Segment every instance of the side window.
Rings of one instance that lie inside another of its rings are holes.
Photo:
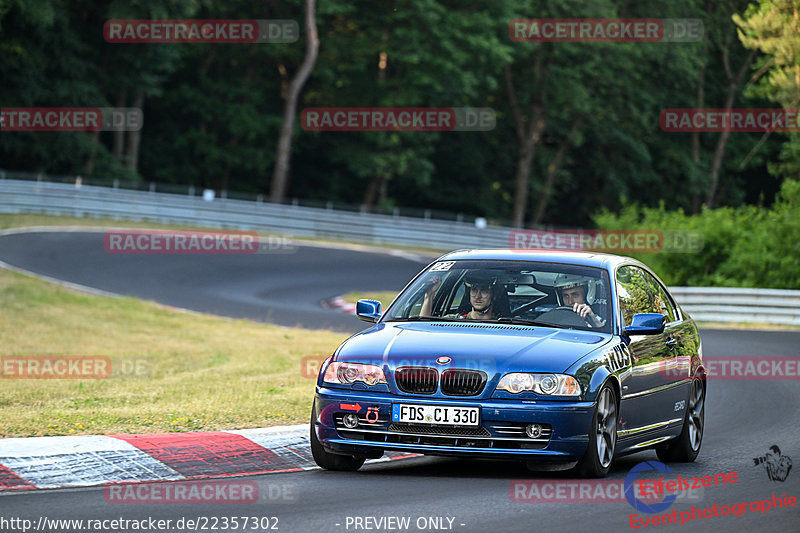
[[[677,314],[663,286],[648,272],[644,272],[645,279],[646,279],[653,295],[658,312],[664,314],[667,318],[667,323],[672,322],[676,319]]]
[[[648,289],[647,284],[639,268],[631,266],[623,266],[618,270],[616,275],[617,279],[616,283],[620,309],[622,313],[624,327],[630,325],[633,316],[638,313],[651,313],[662,312],[657,307]]]

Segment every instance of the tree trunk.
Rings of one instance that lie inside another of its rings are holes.
[[[723,131],[720,135],[716,144],[711,164],[709,175],[709,187],[707,197],[704,205],[709,208],[713,207],[716,200],[716,196],[719,182],[719,176],[724,158],[724,154],[727,142],[730,136],[730,131]],[[755,56],[755,50],[752,50],[748,55],[737,74],[733,75],[731,70],[728,50],[728,46],[724,46],[723,51],[723,62],[728,82],[728,91],[725,103],[725,109],[728,110],[732,108],[735,98],[737,89]]]
[[[697,108],[702,109],[705,105],[705,97],[704,88],[706,68],[704,64],[700,71],[698,82],[697,101]],[[695,131],[691,133],[691,152],[693,161],[699,168],[700,160],[700,132]],[[700,196],[699,191],[694,191],[691,197],[691,209],[692,213],[698,213],[700,205]]]
[[[530,226],[536,226],[540,224],[546,210],[550,198],[555,176],[562,163],[571,139],[582,125],[583,117],[580,115],[574,119],[571,127],[565,138],[562,141],[552,161],[548,167],[544,185],[539,197],[535,211],[530,221]]]
[[[388,182],[385,176],[374,175],[366,189],[362,203],[363,209],[366,212],[371,212],[378,201],[385,199],[386,189]]]
[[[115,161],[122,162],[125,132],[115,130],[113,133],[113,144],[112,151]],[[126,93],[124,88],[120,88],[117,97],[116,104],[118,108],[126,107]]]
[[[705,107],[704,90],[705,73],[706,69],[704,65],[700,70],[697,94],[697,108],[701,109]],[[700,160],[700,132],[693,131],[691,137],[691,149],[692,159],[694,163],[699,164]]]
[[[126,154],[126,166],[136,171],[138,167],[139,150],[141,137],[141,129],[128,132],[128,140]],[[133,105],[134,108],[143,109],[144,99],[144,91],[141,89],[137,89]]]
[[[533,142],[519,147],[517,161],[517,166],[515,178],[515,190],[514,203],[512,213],[512,227],[518,228],[522,227],[528,195],[529,178],[534,157],[537,143]]]
[[[89,155],[84,166],[84,172],[86,176],[91,176],[94,172],[96,161],[97,150],[99,143],[100,130],[95,130],[91,132],[90,131],[89,136],[91,144],[91,150]]]
[[[519,228],[523,226],[528,200],[530,174],[536,150],[546,126],[546,116],[544,107],[538,100],[538,94],[531,97],[530,115],[527,123],[521,111],[512,80],[510,66],[506,65],[504,69],[506,88],[511,108],[513,121],[518,140],[518,154],[515,181],[515,194],[512,212],[512,226]],[[541,56],[537,54],[533,67],[534,79],[537,82],[541,74]]]
[[[281,202],[285,197],[288,181],[292,139],[294,122],[299,95],[301,90],[311,73],[317,58],[319,46],[319,41],[315,19],[315,0],[305,0],[306,53],[303,61],[296,75],[290,83],[287,92],[274,169],[271,186],[270,197],[271,202]]]

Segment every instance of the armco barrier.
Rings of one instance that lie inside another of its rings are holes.
[[[258,230],[300,237],[341,239],[376,244],[391,244],[448,250],[456,248],[507,247],[509,228],[478,228],[472,223],[387,215],[347,212],[318,208],[218,198],[208,202],[197,196],[117,189],[85,185],[5,179],[0,179],[0,213],[36,213],[56,215],[104,217],[123,220],[138,220],[218,228]]]
[[[696,320],[719,322],[736,322],[763,323],[781,325],[800,325],[800,290],[754,289],[748,288],[683,287],[671,287],[670,291],[683,309]]]
[[[197,196],[131,190],[53,182],[6,179],[0,173],[0,213],[38,213],[52,215],[103,217],[120,220],[139,220],[204,227],[255,230],[299,237],[339,239],[375,244],[387,244],[451,250],[461,248],[507,248],[510,228],[500,227],[479,228],[470,223],[377,214],[357,213],[328,209],[219,198],[209,202]],[[723,322],[752,322],[785,325],[800,325],[800,291],[760,289],[674,287],[670,289],[684,310],[697,320]]]

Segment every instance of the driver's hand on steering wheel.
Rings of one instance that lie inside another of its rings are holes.
[[[583,304],[577,302],[573,304],[573,311],[579,315],[582,318],[592,325],[598,327],[602,326],[601,322],[588,304],[583,303]]]

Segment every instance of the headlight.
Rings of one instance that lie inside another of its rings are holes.
[[[526,391],[531,391],[542,395],[565,396],[580,396],[581,392],[580,385],[574,377],[562,374],[509,373],[503,376],[495,390],[504,390],[515,394]]]
[[[387,383],[381,367],[375,365],[356,363],[336,362],[332,362],[326,370],[323,381],[328,383],[341,384],[351,384],[358,381],[362,382],[368,385],[385,384]]]

